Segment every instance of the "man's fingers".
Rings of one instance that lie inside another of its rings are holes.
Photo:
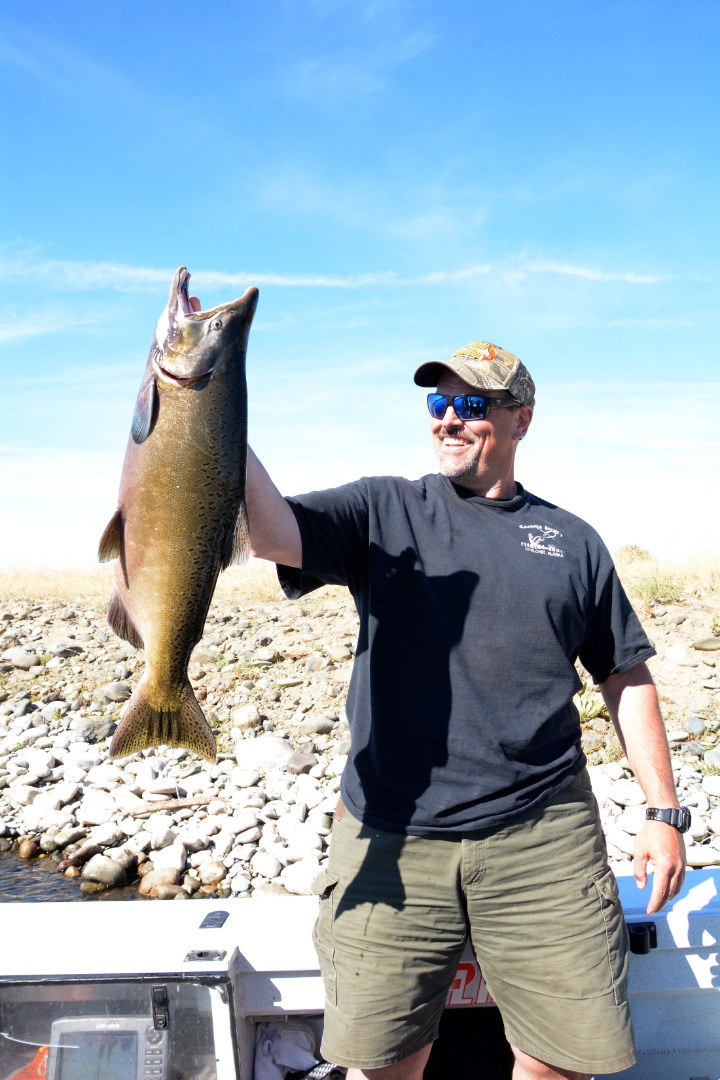
[[[647,883],[647,857],[636,855],[633,861],[634,870],[634,874],[638,888],[643,889]]]
[[[685,850],[682,836],[673,829],[663,823],[646,821],[636,839],[634,858],[634,873],[638,887],[644,888],[647,884],[649,870],[653,873],[653,886],[647,909],[647,914],[653,914],[674,898],[682,886],[685,870]]]
[[[684,866],[668,868],[665,872],[659,872],[655,868],[653,887],[648,905],[646,910],[647,914],[653,914],[663,907],[679,893],[682,887],[685,875],[685,870]]]
[[[649,915],[653,914],[662,908],[667,901],[668,897],[668,890],[665,884],[655,874],[654,884],[649,901],[645,912]]]
[[[646,909],[646,913],[650,915],[660,910],[675,894],[678,890],[674,885],[674,880],[670,878],[661,876],[656,872],[654,876],[653,888],[649,902]]]

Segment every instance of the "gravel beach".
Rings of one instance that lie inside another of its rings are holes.
[[[349,745],[344,703],[355,649],[357,618],[349,594],[332,588],[294,604],[279,598],[263,604],[216,600],[189,667],[191,682],[217,736],[220,757],[212,766],[183,750],[164,748],[109,762],[108,741],[143,667],[143,654],[111,634],[101,605],[85,600],[6,600],[0,603],[0,848],[26,859],[49,858],[86,893],[135,883],[141,895],[161,899],[241,895],[267,891],[306,895],[326,856],[332,816]],[[687,840],[689,866],[720,865],[720,636],[720,602],[716,591],[682,593],[672,604],[648,603],[642,619],[659,655],[650,664],[665,716],[681,801],[693,811],[693,826]],[[584,745],[616,875],[631,873],[631,845],[643,819],[643,798],[605,715],[595,715],[598,697],[589,684],[580,698]]]

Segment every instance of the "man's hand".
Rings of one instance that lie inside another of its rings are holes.
[[[648,915],[652,915],[659,910],[678,893],[683,883],[685,872],[685,848],[683,836],[673,827],[662,822],[646,821],[636,837],[633,862],[635,879],[639,888],[643,888],[647,885],[648,871],[648,862],[652,862],[653,878],[653,886],[651,896],[646,910]]]

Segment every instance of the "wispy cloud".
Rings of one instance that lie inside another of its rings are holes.
[[[193,284],[204,287],[245,287],[252,284],[290,288],[359,289],[375,287],[420,287],[446,283],[471,282],[492,273],[509,282],[534,276],[562,275],[593,283],[619,283],[637,286],[657,285],[672,280],[668,275],[636,272],[624,269],[607,269],[535,258],[529,259],[522,255],[495,263],[478,263],[463,267],[435,270],[416,275],[403,275],[391,270],[372,271],[350,275],[318,274],[283,274],[270,271],[242,270],[234,272],[201,269],[193,272]],[[144,291],[168,288],[175,268],[159,268],[104,262],[86,262],[41,258],[35,251],[0,257],[0,280],[14,281],[21,277],[51,282],[57,288],[75,291],[102,289]]]
[[[336,51],[304,60],[291,67],[286,76],[285,91],[289,98],[315,99],[324,103],[334,104],[340,99],[354,98],[380,92],[386,88],[394,72],[400,67],[412,61],[434,47],[437,37],[428,27],[404,28],[392,28],[385,19],[377,24],[377,42],[368,42],[363,34],[359,34],[356,40],[349,39],[344,45],[340,56]],[[370,25],[366,19],[365,30]]]
[[[124,108],[146,109],[150,104],[139,92],[135,83],[118,71],[93,59],[68,41],[56,42],[18,26],[5,27],[3,39],[0,43],[0,63],[60,95],[88,104],[106,106],[111,100]]]
[[[347,97],[354,97],[381,90],[385,80],[379,72],[358,67],[354,68],[341,64],[331,64],[318,60],[309,60],[297,65],[293,72],[291,82],[288,88],[293,97],[320,97],[327,100],[335,100],[338,96]]]
[[[79,327],[97,325],[100,320],[93,316],[69,316],[55,307],[45,310],[36,310],[19,313],[3,312],[0,316],[0,346],[27,340],[46,335],[54,335],[68,331],[76,331]]]
[[[321,216],[325,221],[329,217],[336,221],[355,228],[364,228],[373,209],[373,200],[362,179],[356,175],[349,179],[343,175],[321,176],[315,171],[293,163],[283,163],[280,167],[272,162],[258,185],[258,199],[262,206],[271,208],[273,212],[285,216],[292,215]]]
[[[549,260],[529,260],[525,265],[519,268],[519,272],[540,274],[544,273],[568,276],[596,282],[619,282],[638,285],[649,285],[667,282],[671,278],[664,274],[642,274],[626,270],[605,270]]]
[[[393,221],[388,230],[390,234],[414,241],[427,241],[444,240],[450,236],[466,235],[470,228],[477,229],[482,225],[486,217],[485,212],[477,212],[470,215],[453,213],[444,209],[438,209]]]
[[[689,328],[696,324],[696,320],[688,318],[654,317],[638,318],[627,317],[605,321],[609,328],[634,328],[652,330],[668,330]]]
[[[143,290],[161,284],[166,288],[176,268],[154,268],[131,266],[106,262],[90,262],[50,259],[43,257],[39,249],[28,249],[6,255],[0,253],[0,280],[11,282],[21,278],[29,278],[43,282],[50,281],[56,288],[80,291],[108,288],[119,290]]]

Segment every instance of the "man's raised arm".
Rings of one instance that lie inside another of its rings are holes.
[[[302,548],[300,532],[293,512],[250,447],[248,447],[246,498],[252,555],[291,567],[302,568]]]
[[[302,567],[302,547],[299,529],[292,511],[272,481],[269,475],[248,445],[248,454],[245,498],[247,510],[251,544],[250,554],[260,558],[296,568]],[[190,308],[197,313],[201,310],[201,300],[195,296],[189,296]]]

